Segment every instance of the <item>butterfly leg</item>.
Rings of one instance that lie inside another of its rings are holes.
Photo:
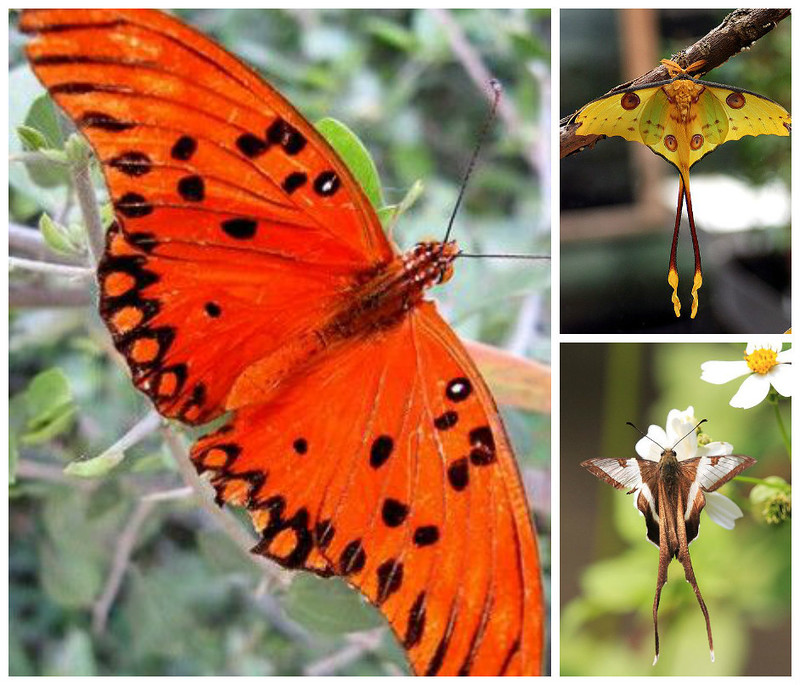
[[[702,273],[700,251],[694,220],[688,181],[685,186],[685,191],[687,210],[695,259],[695,270],[692,291],[692,303],[690,317],[695,318],[697,311],[699,302],[697,292],[702,284]]]
[[[681,175],[679,178],[679,193],[674,231],[670,256],[668,275],[668,283],[673,288],[672,301],[676,317],[680,317],[681,304],[677,292],[678,283],[677,262],[677,247],[683,206],[684,188],[683,179]]]

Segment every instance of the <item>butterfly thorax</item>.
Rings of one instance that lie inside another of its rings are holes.
[[[663,89],[669,100],[674,105],[678,115],[677,122],[684,126],[690,123],[697,115],[695,106],[704,89],[704,87],[693,80],[690,78],[680,78],[664,86]]]
[[[670,449],[665,449],[662,453],[659,461],[658,468],[661,481],[670,489],[677,483],[679,475],[679,464],[676,453]]]
[[[393,326],[402,320],[406,314],[423,300],[425,290],[450,278],[452,274],[452,264],[459,251],[455,243],[424,242],[392,261],[364,274],[346,294],[346,305],[336,312],[317,334],[331,344]]]

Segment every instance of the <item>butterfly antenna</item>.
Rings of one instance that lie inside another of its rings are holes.
[[[642,432],[636,425],[629,421],[625,423],[632,427],[644,437],[648,439],[659,447],[663,452],[666,449],[658,443],[652,438],[644,432]]]
[[[452,212],[442,244],[443,246],[448,242],[452,229],[455,218],[465,193],[467,185],[477,161],[478,156],[496,114],[502,92],[502,87],[499,81],[495,79],[491,79],[489,83],[493,93],[493,97],[490,110],[483,125],[478,137],[478,141],[474,149],[465,173],[457,199]]]
[[[503,258],[512,259],[539,260],[547,260],[552,259],[550,255],[511,254],[507,253],[501,254],[489,254],[483,253],[477,254],[460,251],[458,253],[458,257],[471,258],[490,258],[499,259]]]
[[[696,431],[699,426],[708,421],[707,419],[703,419],[695,425],[693,429],[688,432],[680,439],[673,445],[672,450],[689,435]]]

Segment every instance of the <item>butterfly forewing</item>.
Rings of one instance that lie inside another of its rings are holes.
[[[393,251],[361,189],[330,147],[287,101],[248,68],[208,38],[163,13],[150,10],[34,10],[23,12],[20,28],[35,35],[26,48],[32,68],[62,109],[75,121],[101,160],[118,220],[99,270],[101,312],[130,366],[137,386],[149,395],[161,412],[195,424],[220,415],[234,380],[250,364],[292,341],[295,348],[303,345],[292,338],[366,271],[393,258]],[[265,335],[264,322],[273,323]]]
[[[581,466],[589,470],[592,474],[616,488],[623,490],[632,490],[640,486],[642,482],[642,475],[640,465],[641,460],[634,458],[629,459],[619,458],[595,458],[581,462]]]

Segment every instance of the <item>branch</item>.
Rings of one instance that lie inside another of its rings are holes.
[[[111,569],[102,593],[94,604],[92,612],[92,632],[98,636],[105,632],[108,614],[118,593],[128,566],[129,560],[139,537],[139,533],[147,517],[154,506],[154,502],[140,500],[134,512],[119,537],[115,549]]]
[[[186,484],[193,489],[202,508],[219,524],[221,529],[232,538],[248,559],[257,564],[269,581],[285,587],[291,582],[291,574],[263,557],[250,553],[257,541],[253,535],[243,528],[239,521],[226,509],[216,506],[213,491],[209,483],[198,475],[194,466],[190,461],[184,446],[176,434],[170,427],[166,426],[162,430],[165,442]]]
[[[451,49],[471,79],[489,101],[493,100],[494,92],[490,84],[493,76],[478,52],[470,43],[459,24],[455,21],[450,10],[434,8],[430,11],[445,30]],[[546,151],[547,136],[534,136],[534,140],[523,155],[532,171],[542,179],[549,167]],[[511,99],[507,98],[500,98],[497,111],[499,117],[512,135],[522,140],[528,138],[522,133],[523,125]]]
[[[9,284],[9,307],[26,308],[68,308],[89,306],[94,302],[89,288],[69,288],[61,287],[57,289],[46,288],[40,285]]]
[[[790,9],[738,9],[727,16],[722,23],[692,45],[671,58],[685,68],[696,61],[705,60],[704,68],[696,74],[699,77],[724,63],[730,58],[747,48],[774,28],[778,22],[790,15]],[[575,134],[578,125],[573,121],[576,112],[560,120],[560,158],[593,147],[597,141],[606,137],[599,135],[580,136]],[[670,78],[665,66],[660,65],[649,72],[635,79],[612,88],[606,95],[634,86],[640,86]]]
[[[306,666],[303,670],[303,676],[319,676],[330,675],[360,659],[363,655],[375,651],[381,644],[384,633],[384,628],[352,633],[346,637],[348,644],[338,651]]]
[[[9,235],[9,250],[16,254],[12,256],[22,256],[46,262],[72,265],[76,266],[85,265],[85,260],[78,256],[67,255],[53,251],[47,244],[42,235],[38,230],[14,223],[10,223],[8,227]]]
[[[65,277],[76,280],[91,279],[94,275],[94,270],[87,267],[53,263],[12,256],[8,261],[10,271],[18,270],[41,274],[50,274]]]
[[[155,409],[151,410],[140,420],[121,438],[110,447],[104,450],[102,454],[106,454],[115,451],[126,451],[154,433],[163,421],[161,416]]]
[[[88,241],[90,252],[95,264],[99,262],[103,254],[105,246],[105,233],[100,215],[94,187],[91,180],[90,163],[87,159],[79,168],[73,167],[71,172],[78,201],[87,231]]]

